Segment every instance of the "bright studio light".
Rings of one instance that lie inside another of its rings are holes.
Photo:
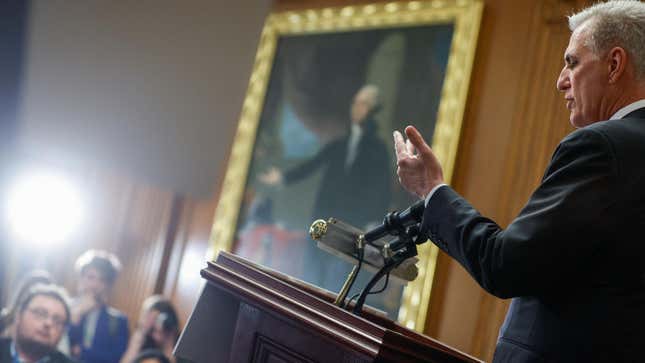
[[[50,245],[60,243],[70,236],[78,227],[83,215],[83,208],[78,189],[69,181],[60,175],[40,173],[34,173],[25,175],[17,179],[9,190],[8,199],[8,218],[13,237],[21,242],[26,242],[30,244],[44,247]]]

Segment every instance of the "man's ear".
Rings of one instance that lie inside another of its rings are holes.
[[[628,59],[627,54],[624,48],[620,47],[613,47],[608,53],[609,81],[610,84],[614,84],[621,78],[625,71],[627,67],[627,63]]]

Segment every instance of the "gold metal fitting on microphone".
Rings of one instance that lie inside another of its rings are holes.
[[[319,241],[320,239],[324,237],[327,232],[328,227],[327,225],[327,221],[320,219],[314,221],[310,227],[309,232],[309,233],[313,240]]]

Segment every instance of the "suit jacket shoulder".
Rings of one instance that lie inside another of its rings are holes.
[[[596,123],[587,128],[601,134],[609,146],[617,161],[617,173],[622,180],[643,178],[643,174],[637,172],[645,170],[642,166],[643,155],[645,154],[645,119],[641,118],[627,118],[619,120],[613,120]]]

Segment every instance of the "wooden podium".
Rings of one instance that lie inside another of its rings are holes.
[[[198,363],[217,362],[315,362],[346,363],[381,362],[481,362],[476,359],[435,340],[407,329],[372,311],[366,311],[359,317],[332,304],[334,295],[272,270],[263,267],[237,256],[222,251],[215,262],[211,262],[200,272],[207,282],[174,351],[176,356]]]

